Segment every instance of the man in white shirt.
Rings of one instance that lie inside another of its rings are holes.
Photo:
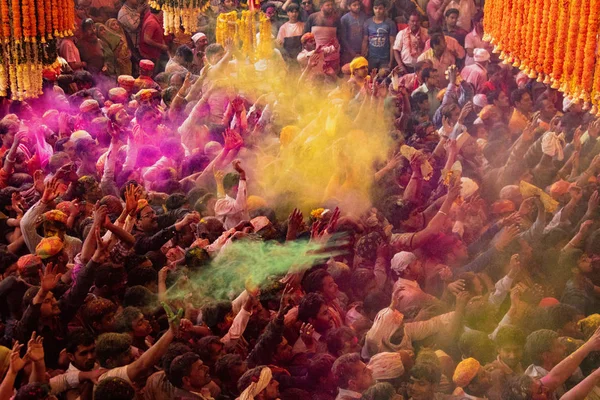
[[[335,400],[346,400],[359,399],[362,397],[362,393],[375,383],[371,371],[361,359],[359,353],[349,353],[338,358],[333,365],[332,370],[338,385],[338,394]]]
[[[247,197],[246,176],[245,171],[241,166],[241,162],[235,159],[232,164],[239,177],[234,174],[227,174],[223,180],[223,190],[226,192],[225,197],[218,200],[215,205],[215,215],[220,217],[226,230],[233,228],[243,221],[250,219],[247,208]]]

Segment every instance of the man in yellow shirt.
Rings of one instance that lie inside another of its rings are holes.
[[[514,107],[514,109],[509,122],[509,128],[511,136],[519,135],[527,125],[533,108],[533,103],[531,95],[526,89],[518,89],[511,94],[511,101]]]

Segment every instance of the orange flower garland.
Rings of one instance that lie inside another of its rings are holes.
[[[582,49],[580,46],[585,44],[587,40],[587,26],[590,13],[590,1],[583,1],[582,8],[580,12],[578,37],[577,41],[578,47],[575,60],[573,72],[573,76],[570,83],[570,94],[578,98],[583,98],[583,94],[581,92],[581,86],[582,76],[584,72],[583,67],[585,51],[585,45]]]
[[[582,6],[582,0],[572,0],[570,10],[568,33],[566,51],[564,62],[562,86],[558,89],[564,92],[569,89],[569,82],[566,80],[571,77],[573,72],[577,49],[577,41],[578,37],[580,13]]]
[[[512,63],[513,59],[513,47],[516,43],[515,41],[517,34],[517,14],[518,4],[523,0],[513,0],[512,3],[510,14],[508,21],[509,34],[505,42],[505,48],[503,49],[506,56],[503,63],[507,64]]]
[[[566,44],[567,40],[569,22],[568,17],[570,13],[570,0],[559,0],[559,15],[558,19],[556,39],[553,54],[553,58],[552,77],[553,81],[552,88],[557,89],[561,86],[563,80],[562,78],[565,55]]]
[[[484,40],[490,41],[490,36],[489,32],[491,31],[491,18],[494,12],[494,8],[497,3],[498,2],[491,1],[487,1],[484,5],[484,11],[483,24],[485,32],[483,37],[483,41]]]
[[[542,70],[545,75],[544,84],[550,84],[550,76],[552,72],[554,49],[554,45],[556,41],[557,29],[558,17],[559,7],[559,3],[561,0],[551,2],[547,20],[548,26],[546,42],[541,62]]]
[[[502,19],[500,31],[500,35],[499,39],[497,43],[498,50],[502,52],[500,56],[501,59],[504,59],[505,55],[504,52],[509,35],[510,23],[510,18],[512,7],[513,0],[505,0],[504,2]]]
[[[594,63],[597,68],[600,62],[596,57],[596,52],[600,20],[600,11],[598,11],[600,6],[600,0],[590,0],[590,12],[587,29],[587,38],[585,42],[584,52],[583,73],[581,81],[581,87],[584,94],[584,101],[589,102],[590,98],[589,94],[592,89]]]
[[[56,38],[72,34],[75,16],[73,0],[0,0],[0,96],[6,96],[10,94],[13,99],[21,100],[39,96],[42,92],[42,73],[45,67],[57,64]]]
[[[536,0],[536,4],[533,13],[534,13],[532,41],[528,59],[528,67],[529,69],[528,74],[529,78],[535,78],[537,75],[535,69],[535,65],[537,61],[537,53],[539,49],[540,45],[540,35],[541,25],[543,14],[543,0]]]
[[[523,15],[524,4],[528,1],[524,0],[517,0],[515,23],[513,32],[511,36],[511,50],[511,58],[513,63],[512,65],[516,67],[520,66],[521,60],[520,44],[521,42],[521,32],[524,28],[523,21]]]
[[[532,43],[533,39],[535,15],[539,0],[534,3],[532,0],[527,17],[526,30],[526,34],[524,46],[523,51],[521,68],[524,69],[525,74],[529,73],[529,69],[528,64],[530,59],[530,55],[532,47]]]
[[[548,39],[548,27],[550,10],[550,6],[551,0],[544,0],[543,4],[542,13],[542,18],[539,37],[540,45],[538,48],[537,55],[534,66],[535,70],[538,75],[538,82],[540,82],[544,79],[543,72],[543,68],[545,53],[546,44]]]

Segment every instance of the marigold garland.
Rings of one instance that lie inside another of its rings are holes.
[[[568,95],[592,104],[594,112],[600,113],[600,53],[600,0],[486,0],[484,7],[484,39],[495,45],[494,52],[500,52],[500,58],[505,62],[517,66],[531,78],[535,78],[564,92]]]
[[[251,61],[267,58],[272,54],[272,49],[271,26],[269,18],[262,12],[254,10],[244,10],[239,17],[236,11],[218,15],[216,27],[216,42],[224,45],[231,41],[237,45],[241,44],[241,52]],[[258,36],[256,29],[258,24]]]
[[[153,8],[158,9],[163,11],[163,27],[166,34],[178,34],[182,26],[185,34],[192,34],[198,31],[198,16],[206,11],[210,5],[210,0],[150,0],[149,5]]]
[[[57,65],[56,37],[71,36],[73,32],[75,15],[73,0],[0,0],[0,57],[0,97],[9,95],[14,99],[21,100],[36,97],[42,93],[42,73],[45,67]]]

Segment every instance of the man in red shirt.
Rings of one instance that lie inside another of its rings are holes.
[[[151,8],[144,16],[141,30],[139,47],[140,53],[144,58],[154,61],[155,65],[155,73],[163,71],[168,60],[169,60],[168,49],[163,29],[162,16],[162,11]]]

